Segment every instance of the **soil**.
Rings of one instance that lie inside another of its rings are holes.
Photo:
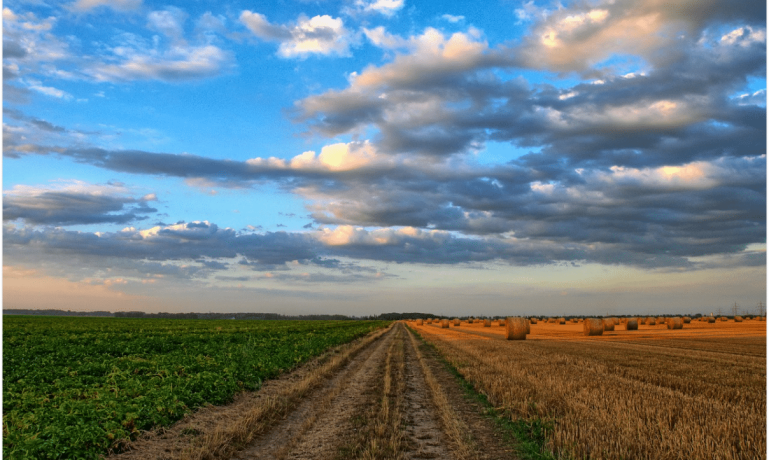
[[[463,390],[432,348],[410,339],[408,330],[403,323],[395,323],[391,329],[358,351],[335,373],[301,398],[284,417],[267,422],[270,426],[262,426],[249,443],[233,447],[234,454],[224,457],[241,460],[262,459],[322,459],[377,458],[416,459],[434,458],[462,460],[450,440],[417,356],[416,343],[427,365],[451,404],[454,414],[468,430],[467,436],[473,449],[469,458],[489,460],[517,458],[477,404],[466,397]],[[322,357],[267,383],[258,391],[238,395],[233,403],[225,406],[208,406],[187,417],[168,429],[150,433],[129,445],[129,451],[112,457],[119,459],[177,459],[187,457],[191,445],[218,426],[234,422],[252,406],[305,378],[320,366],[327,357]],[[385,424],[393,426],[396,433],[382,429]],[[386,411],[380,409],[386,401],[391,405]],[[329,354],[345,352],[343,347]],[[384,423],[377,422],[383,417],[389,417]]]

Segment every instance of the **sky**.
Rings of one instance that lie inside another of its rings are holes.
[[[3,1],[3,308],[49,308],[110,311],[332,313],[355,315],[416,311],[447,315],[550,315],[726,313],[735,302],[748,314],[766,299],[766,5],[765,1],[685,0],[488,1],[482,2],[395,0],[236,2],[119,0]]]

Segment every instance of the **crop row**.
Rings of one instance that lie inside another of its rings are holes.
[[[368,321],[217,321],[47,317],[5,317],[3,328],[3,458],[94,458],[139,435],[141,431],[168,425],[201,405],[227,403],[238,391],[258,389],[264,380],[273,377],[332,347],[352,340],[388,323]]]

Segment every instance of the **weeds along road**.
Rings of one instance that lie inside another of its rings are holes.
[[[467,401],[455,378],[438,359],[433,349],[425,345],[401,322],[391,327],[336,350],[328,355],[264,385],[258,392],[240,395],[231,406],[205,408],[168,429],[154,433],[134,443],[129,451],[112,458],[127,459],[151,458],[182,459],[230,458],[235,459],[344,459],[351,458],[425,459],[509,459],[515,456],[474,403]]]

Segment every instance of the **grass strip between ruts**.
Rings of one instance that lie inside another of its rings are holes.
[[[537,417],[528,420],[520,418],[513,420],[512,415],[496,409],[488,400],[487,396],[477,391],[472,383],[466,380],[462,374],[449,362],[442,355],[435,345],[426,340],[414,329],[410,328],[421,342],[437,353],[438,359],[450,372],[456,379],[465,394],[465,397],[477,403],[482,410],[482,414],[493,421],[496,429],[502,434],[505,441],[511,445],[522,460],[555,460],[560,458],[547,451],[545,445],[548,435],[553,429],[553,421]]]

